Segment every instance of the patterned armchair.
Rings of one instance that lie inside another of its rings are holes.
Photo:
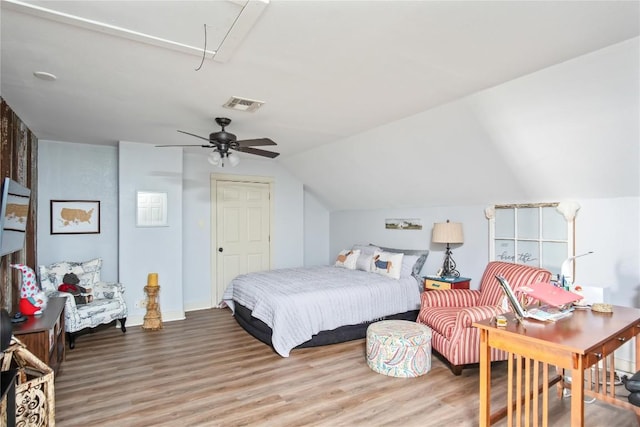
[[[549,282],[552,274],[546,270],[530,266],[494,261],[487,265],[478,290],[461,289],[426,291],[421,294],[421,307],[417,321],[432,328],[432,348],[449,361],[452,372],[456,375],[460,375],[465,364],[479,363],[479,333],[472,323],[504,313],[502,302],[504,293],[495,276],[500,275],[506,279],[518,297],[520,297],[518,290],[521,286],[542,281]],[[506,360],[507,354],[501,350],[491,349],[491,361]]]
[[[102,260],[100,258],[84,262],[62,262],[44,266],[39,266],[38,270],[41,287],[48,297],[57,296],[66,296],[65,311],[65,330],[70,349],[75,348],[75,339],[78,332],[86,328],[93,328],[102,324],[107,324],[115,320],[119,320],[122,333],[126,332],[125,324],[127,313],[127,307],[123,296],[124,288],[122,284],[101,282],[100,275]],[[73,295],[69,293],[58,291],[58,287],[63,283],[63,276],[68,273],[74,273],[80,280],[79,286],[92,290],[93,301],[83,304],[77,304]]]

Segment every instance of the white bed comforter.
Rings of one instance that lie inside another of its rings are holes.
[[[272,344],[276,352],[284,357],[288,357],[291,349],[307,341],[320,331],[331,330],[344,325],[352,325],[377,319],[389,315],[419,309],[420,303],[419,286],[415,278],[410,276],[395,280],[373,273],[330,266],[283,269],[252,273],[239,276],[231,281],[223,296],[223,302],[235,312],[234,301],[252,310],[252,316],[266,323],[272,330]]]

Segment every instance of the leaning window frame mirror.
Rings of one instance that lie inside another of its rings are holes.
[[[504,261],[544,268],[550,271],[555,275],[560,273],[564,261],[575,254],[575,216],[579,206],[575,203],[568,202],[560,203],[548,203],[516,204],[495,205],[489,207],[484,211],[489,222],[490,246],[489,250],[490,260]]]

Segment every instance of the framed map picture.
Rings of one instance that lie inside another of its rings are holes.
[[[50,234],[100,234],[100,201],[76,200],[50,200],[51,210],[51,225]]]

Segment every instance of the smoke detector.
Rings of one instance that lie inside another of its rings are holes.
[[[235,110],[247,112],[254,112],[264,104],[264,101],[260,101],[232,96],[223,106],[223,107]]]

